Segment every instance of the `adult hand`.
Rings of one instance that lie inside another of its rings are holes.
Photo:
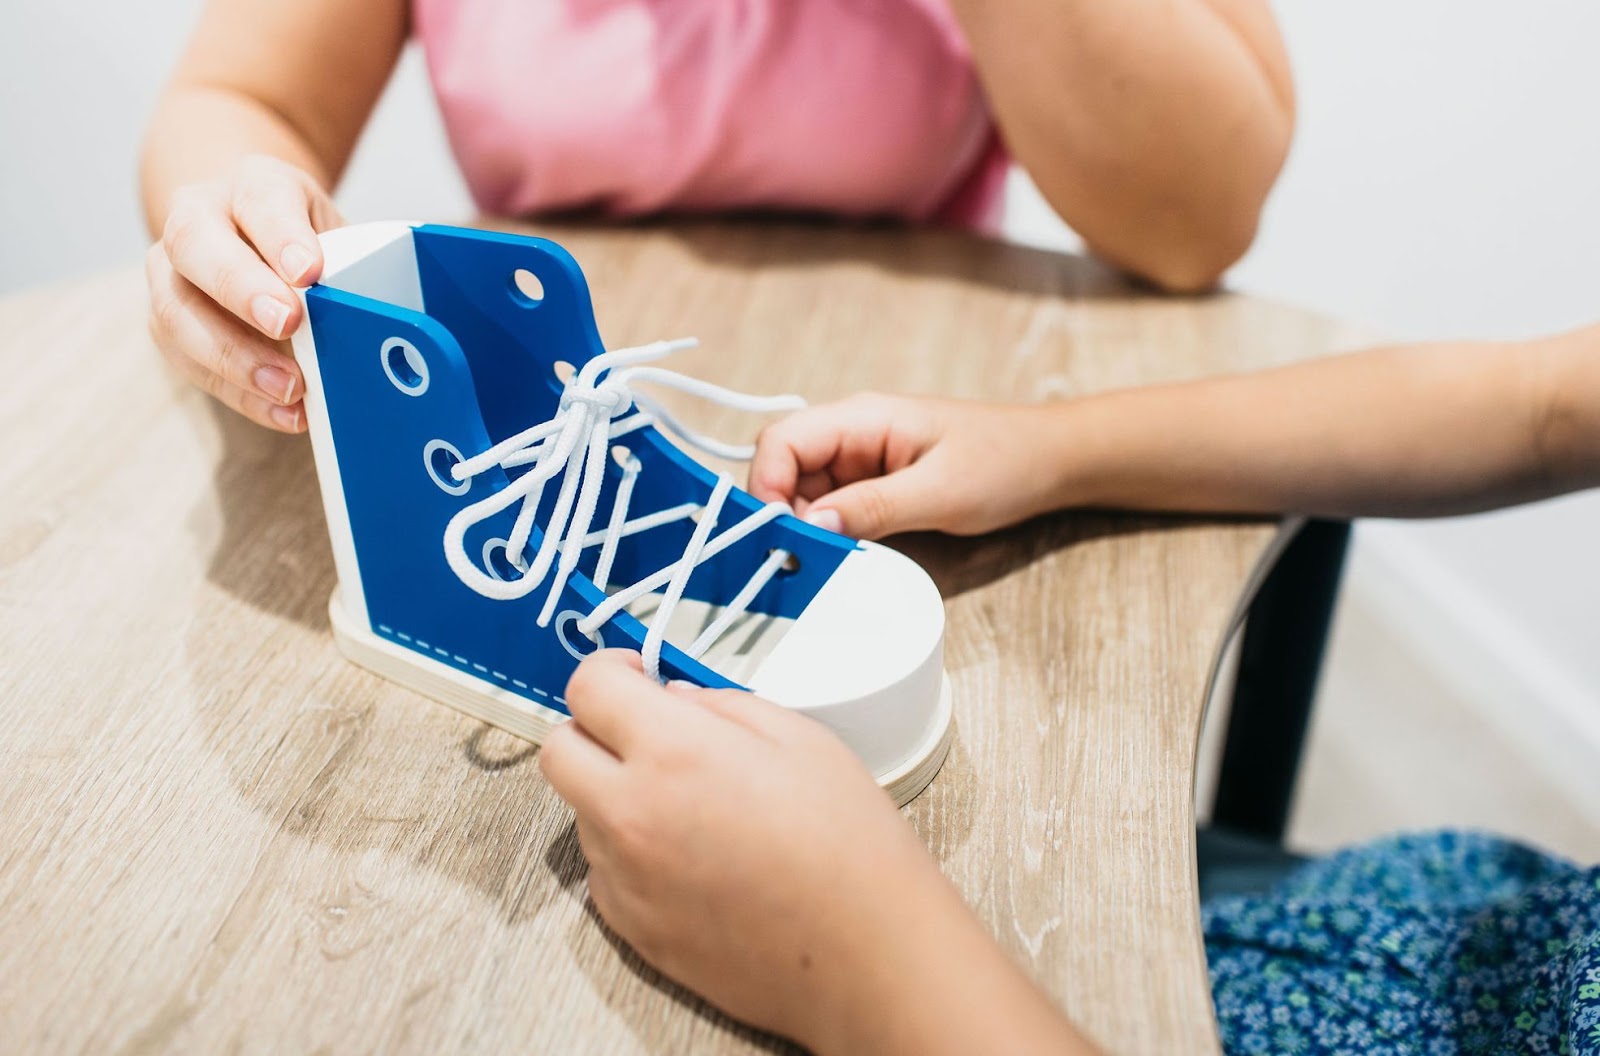
[[[245,159],[227,179],[182,187],[173,193],[163,236],[146,254],[150,333],[164,356],[187,380],[256,423],[291,434],[305,430],[303,375],[282,342],[299,324],[302,309],[293,287],[307,287],[319,278],[323,264],[317,233],[342,223],[329,195],[309,175],[278,159],[258,154]]]

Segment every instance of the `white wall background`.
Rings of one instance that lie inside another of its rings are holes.
[[[1600,37],[1600,7],[1585,0],[1537,0],[1513,5],[1482,0],[1294,1],[1278,4],[1302,89],[1302,133],[1256,249],[1236,273],[1237,285],[1373,324],[1400,337],[1520,337],[1600,321],[1600,123],[1591,117],[1600,89],[1594,44]],[[1406,636],[1460,698],[1493,716],[1509,739],[1522,742],[1579,788],[1594,790],[1600,764],[1600,571],[1593,557],[1600,534],[1600,493],[1485,516],[1420,524],[1377,523],[1363,527],[1349,585],[1353,602],[1364,598],[1389,612],[1394,634]]]
[[[1587,0],[1403,0],[1281,0],[1276,4],[1293,54],[1302,104],[1299,139],[1255,249],[1233,275],[1234,286],[1304,304],[1403,337],[1527,335],[1600,319],[1600,122],[1593,113],[1600,96],[1600,7]],[[1591,544],[1600,537],[1600,496],[1582,496],[1505,514],[1422,525],[1374,524],[1364,527],[1349,589],[1394,613],[1394,633],[1415,636],[1417,656],[1487,708],[1500,708],[1508,734],[1600,750],[1600,622]],[[143,124],[201,0],[129,5],[105,0],[9,0],[0,14],[0,291],[130,262],[144,246],[132,171]],[[471,205],[448,157],[417,55],[410,53],[364,141],[340,198],[350,217],[468,217]],[[1020,186],[1007,225],[1014,238],[1070,246],[1072,237]]]

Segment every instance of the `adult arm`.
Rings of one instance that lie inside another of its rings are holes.
[[[1286,156],[1294,122],[1294,98],[1287,57],[1267,0],[952,0],[1005,141],[1056,211],[1104,258],[1163,287],[1184,292],[1210,287],[1254,239],[1261,208]]]
[[[304,429],[303,376],[281,342],[299,324],[301,309],[293,288],[315,282],[323,265],[317,233],[341,223],[330,194],[398,57],[408,30],[404,0],[211,0],[152,118],[141,158],[142,194],[147,225],[157,240],[146,257],[151,337],[178,374],[259,424],[291,433]]]

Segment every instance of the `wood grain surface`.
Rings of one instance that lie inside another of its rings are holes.
[[[355,668],[335,652],[325,609],[334,574],[307,442],[253,428],[168,377],[145,334],[143,278],[131,269],[0,301],[0,904],[0,1036],[7,1051],[732,1053],[784,1046],[734,1024],[641,964],[586,908],[583,868],[569,814],[539,777],[534,748]],[[956,744],[941,774],[905,814],[999,941],[1111,1052],[1199,1053],[1216,1049],[1197,914],[1192,831],[1195,746],[1213,662],[1241,601],[1279,534],[1273,524],[1064,513],[982,540],[912,538],[901,543],[931,570],[948,602],[947,668],[956,692]],[[696,333],[704,344],[672,365],[736,388],[833,398],[861,388],[1031,400],[1242,367],[1327,351],[1336,328],[1303,312],[1238,297],[1159,299],[1075,258],[954,234],[753,223],[538,229],[566,243],[587,270],[603,335],[612,346]],[[693,424],[746,435],[758,422],[682,402]]]

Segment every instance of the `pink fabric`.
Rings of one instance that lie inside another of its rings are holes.
[[[415,0],[415,21],[452,146],[480,208],[509,216],[591,207],[622,217],[666,210],[789,209],[982,225],[993,218],[1007,162],[977,83],[967,45],[944,0]]]

